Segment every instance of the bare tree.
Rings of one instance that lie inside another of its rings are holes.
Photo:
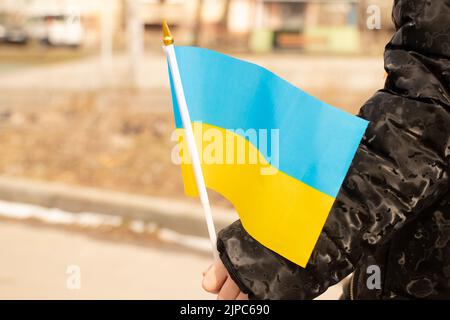
[[[198,46],[200,41],[202,20],[202,15],[204,3],[204,0],[197,0],[197,4],[196,9],[194,26],[193,33],[193,45]]]
[[[224,8],[223,10],[221,19],[220,24],[223,29],[226,30],[228,22],[228,18],[231,1],[232,0],[223,0],[224,2]]]

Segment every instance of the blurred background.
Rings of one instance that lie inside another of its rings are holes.
[[[0,299],[29,298],[89,298],[199,299],[214,298],[201,290],[201,273],[212,260],[202,213],[197,200],[184,197],[180,169],[171,162],[173,124],[167,66],[161,48],[161,21],[167,18],[177,45],[194,45],[214,49],[264,66],[306,91],[331,104],[353,113],[384,83],[383,48],[394,32],[390,17],[392,0],[288,0],[0,0],[0,262]],[[236,220],[236,215],[229,204],[217,194],[211,194],[217,230]],[[368,21],[374,13],[379,15],[380,29],[368,28]],[[331,289],[323,298],[336,298],[340,292],[338,287]]]

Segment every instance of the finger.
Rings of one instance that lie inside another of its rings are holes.
[[[249,300],[248,295],[243,293],[244,292],[240,292],[236,298],[236,300]]]
[[[215,262],[205,274],[203,278],[203,282],[202,283],[203,289],[211,293],[217,294],[219,292],[227,278],[227,271],[225,267],[222,262],[219,260]]]
[[[231,278],[232,277],[228,277],[222,287],[218,295],[217,299],[220,300],[234,300],[239,295],[240,291],[239,287],[236,284]]]

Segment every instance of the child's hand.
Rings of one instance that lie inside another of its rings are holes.
[[[248,298],[246,294],[242,293],[236,284],[231,278],[228,273],[225,267],[221,261],[218,260],[208,268],[203,274],[203,281],[202,285],[204,289],[209,292],[217,295],[217,299],[222,300],[247,300]]]

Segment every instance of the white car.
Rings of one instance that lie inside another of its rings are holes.
[[[47,33],[47,41],[50,45],[59,46],[78,46],[82,45],[84,32],[80,19],[79,15],[63,15],[52,18],[48,23],[46,29]]]
[[[80,16],[77,14],[55,14],[51,15],[39,16],[30,19],[28,25],[28,30],[31,38],[35,39],[52,46],[68,46],[77,47],[82,45],[84,36],[84,29],[81,23]]]

